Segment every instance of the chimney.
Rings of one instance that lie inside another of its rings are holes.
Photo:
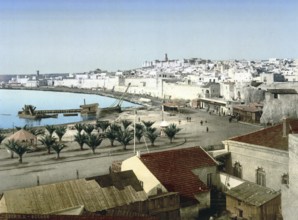
[[[283,137],[287,137],[287,124],[286,120],[287,118],[285,116],[282,118],[283,122]]]

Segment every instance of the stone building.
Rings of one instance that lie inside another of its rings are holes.
[[[121,170],[133,170],[138,178],[142,183],[145,191],[149,198],[160,193],[173,192],[178,192],[180,196],[180,211],[182,219],[196,219],[198,216],[199,210],[209,208],[210,206],[210,189],[216,182],[217,162],[212,158],[200,147],[193,147],[191,148],[181,149],[150,153],[132,157],[122,162],[121,166]]]
[[[292,119],[287,119],[282,123],[269,127],[244,135],[235,137],[225,141],[223,141],[225,148],[231,155],[227,162],[226,167],[227,173],[234,175],[248,181],[257,183],[257,184],[271,188],[275,190],[280,190],[282,186],[283,182],[282,182],[284,174],[288,173],[289,160],[288,145],[288,133],[296,133],[297,130],[298,120]]]
[[[296,90],[294,89],[268,89],[266,93],[265,94],[265,98],[263,112],[261,119],[260,118],[261,123],[268,124],[274,124],[280,122],[281,118],[285,117],[283,116],[290,117],[298,117],[297,111],[298,109],[298,94]]]

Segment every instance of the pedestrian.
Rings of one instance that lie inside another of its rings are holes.
[[[203,124],[203,121],[201,119],[200,123],[202,127]]]
[[[181,124],[181,120],[179,119],[178,123],[179,121],[179,126]]]
[[[205,123],[207,123],[207,120],[205,120]]]
[[[206,127],[206,131],[208,134],[209,129],[210,128]]]
[[[191,117],[189,117],[189,121],[191,122]]]

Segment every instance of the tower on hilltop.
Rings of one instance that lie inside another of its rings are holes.
[[[165,59],[166,63],[168,61],[168,57],[166,52],[165,54]]]

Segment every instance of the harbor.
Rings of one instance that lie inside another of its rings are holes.
[[[51,125],[66,124],[80,122],[88,120],[92,120],[97,117],[96,114],[81,114],[81,106],[91,103],[98,103],[98,118],[105,114],[113,112],[118,112],[130,108],[140,107],[140,105],[123,100],[121,107],[117,106],[113,106],[117,98],[108,97],[95,94],[79,93],[56,91],[23,90],[15,89],[1,89],[0,94],[1,100],[6,104],[1,107],[0,118],[0,129],[11,129],[16,126],[21,127],[27,125],[31,127],[40,126]],[[25,105],[32,105],[35,109],[35,116],[29,116],[32,114],[21,114]],[[85,98],[86,103],[83,102]]]

